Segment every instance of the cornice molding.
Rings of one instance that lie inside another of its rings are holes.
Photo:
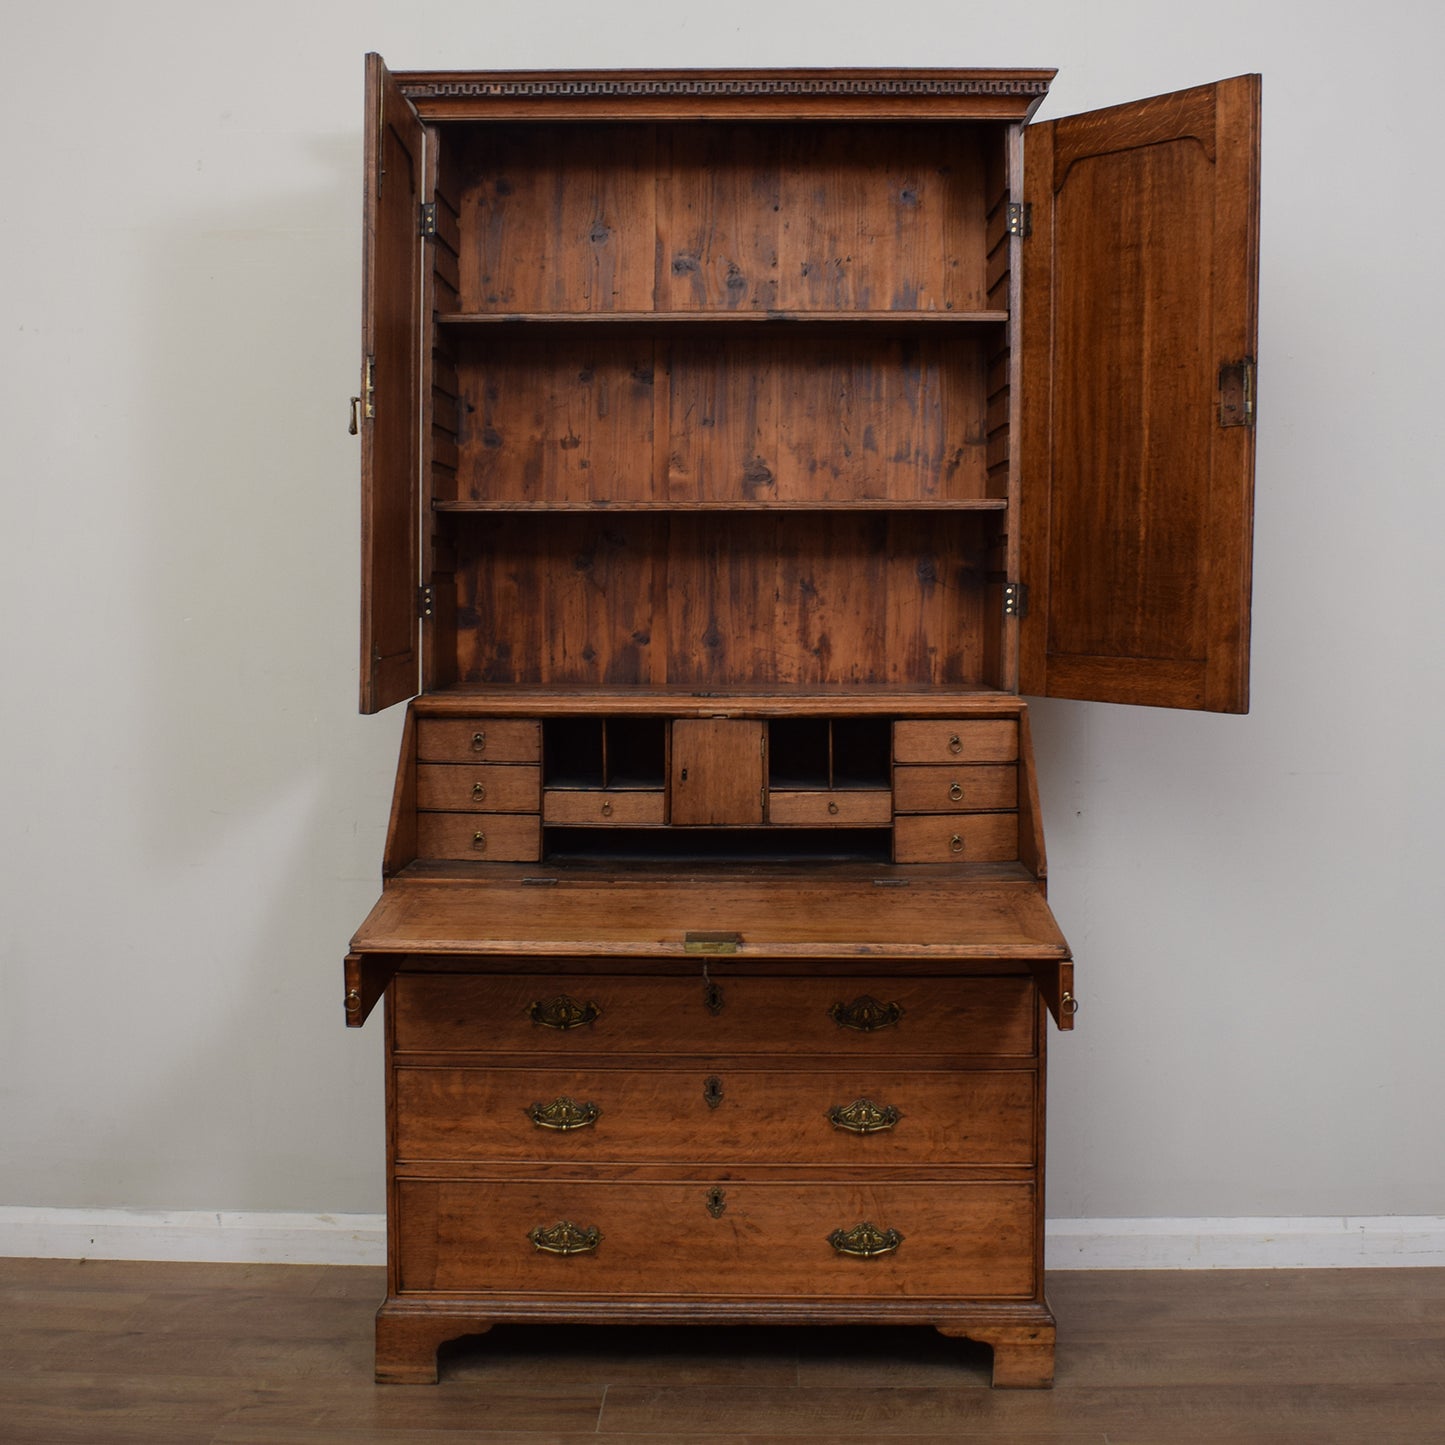
[[[551,99],[703,97],[707,98],[816,96],[829,97],[1031,97],[1047,93],[1047,79],[1019,76],[919,76],[883,74],[869,77],[847,76],[801,77],[616,76],[594,75],[501,78],[497,77],[411,79],[401,82],[405,94],[411,99],[464,99],[468,98]]]

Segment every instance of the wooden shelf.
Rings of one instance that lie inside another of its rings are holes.
[[[1007,511],[1006,498],[968,498],[964,499],[871,499],[818,501],[796,500],[765,502],[744,499],[711,501],[593,500],[433,500],[433,511],[445,513],[554,512],[606,513],[627,512],[665,513],[676,512],[742,512],[760,516],[780,512],[861,511],[949,511],[990,512]]]
[[[440,326],[462,329],[500,327],[616,326],[623,327],[655,326],[711,328],[715,326],[851,326],[908,329],[950,324],[993,325],[1006,323],[1010,314],[1005,310],[960,311],[848,310],[826,311],[692,310],[684,311],[543,312],[447,313],[436,316]]]

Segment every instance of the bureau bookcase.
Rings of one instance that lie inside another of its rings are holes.
[[[363,475],[362,711],[408,702],[378,900],[346,958],[346,1020],[355,1027],[385,1001],[389,1287],[376,1321],[377,1378],[434,1381],[439,1344],[505,1322],[918,1323],[993,1346],[995,1385],[1048,1385],[1055,1328],[1043,1291],[1045,1032],[1074,1024],[1073,960],[1046,901],[1044,845],[1025,693],[1231,711],[1247,707],[1259,84],[1253,76],[1046,124],[1028,124],[1052,71],[399,73],[367,60],[363,374],[353,411]]]

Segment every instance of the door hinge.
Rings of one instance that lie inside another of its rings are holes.
[[[437,232],[437,202],[420,203],[419,212],[419,235],[424,238],[433,238]]]
[[[1255,421],[1255,360],[1248,357],[1237,362],[1222,364],[1219,374],[1219,423],[1221,427],[1253,426]]]
[[[1032,230],[1032,207],[1030,202],[1018,203],[1010,202],[1007,206],[1007,234],[1021,237],[1030,237]]]
[[[1027,584],[1016,582],[1004,583],[1003,596],[1003,612],[1006,617],[1017,617],[1022,618],[1027,615],[1029,590]]]
[[[367,419],[374,419],[376,414],[375,409],[375,354],[368,354],[365,358],[361,404],[362,416]]]
[[[429,619],[434,615],[434,591],[431,585],[423,585],[418,588],[418,617],[424,620]]]

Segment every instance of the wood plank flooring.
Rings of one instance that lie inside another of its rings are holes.
[[[0,1443],[9,1444],[355,1445],[562,1445],[678,1442],[938,1445],[987,1440],[1016,1445],[1154,1445],[1205,1441],[1245,1445],[1387,1445],[1391,1442],[1445,1442],[1445,1269],[1051,1274],[1049,1295],[1059,1320],[1057,1386],[1050,1392],[996,1392],[987,1388],[987,1350],[912,1329],[623,1330],[513,1327],[446,1348],[438,1387],[376,1386],[371,1380],[372,1315],[384,1289],[376,1269],[23,1260],[0,1260]]]

